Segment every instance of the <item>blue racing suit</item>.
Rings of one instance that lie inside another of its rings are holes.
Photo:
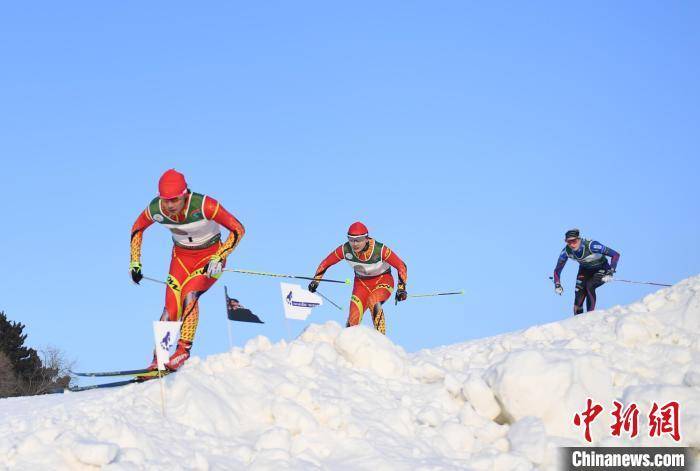
[[[556,265],[553,278],[555,285],[560,285],[560,278],[561,272],[569,258],[576,261],[580,264],[577,276],[574,304],[574,315],[583,313],[583,303],[586,302],[586,311],[590,312],[595,309],[596,299],[595,289],[603,284],[602,277],[607,274],[612,274],[616,269],[620,256],[618,252],[594,240],[582,239],[578,250],[573,250],[567,245],[561,252]],[[606,257],[610,257],[609,263]]]

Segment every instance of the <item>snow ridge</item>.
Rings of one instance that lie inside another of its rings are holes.
[[[694,277],[633,303],[503,335],[410,354],[367,327],[342,328],[335,322],[309,326],[295,341],[272,344],[266,337],[256,337],[240,348],[204,359],[192,358],[181,372],[165,378],[167,418],[161,416],[160,387],[156,381],[117,389],[50,396],[0,400],[0,469],[94,469],[123,470],[146,469],[275,469],[392,470],[441,469],[508,470],[555,469],[558,447],[584,445],[583,430],[573,424],[573,414],[584,410],[587,397],[604,406],[606,414],[592,424],[593,445],[684,445],[700,450],[700,277]],[[633,439],[610,436],[612,400],[649,410],[652,402],[679,401],[681,408],[681,440],[677,443],[667,436],[651,438],[645,432]]]

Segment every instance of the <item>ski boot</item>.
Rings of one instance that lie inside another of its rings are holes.
[[[165,365],[166,368],[171,371],[177,371],[186,361],[190,356],[190,350],[192,346],[192,343],[184,340],[179,340],[175,352],[171,356],[169,360]]]
[[[158,369],[158,365],[157,358],[155,350],[154,349],[153,356],[152,362],[145,368],[149,371],[155,371]]]

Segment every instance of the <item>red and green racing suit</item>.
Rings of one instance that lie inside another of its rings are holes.
[[[348,242],[338,247],[321,262],[316,271],[314,278],[320,280],[329,268],[342,260],[348,262],[352,267],[355,273],[354,283],[347,323],[348,327],[360,324],[365,310],[369,309],[372,315],[373,323],[376,329],[384,335],[386,331],[386,324],[382,305],[391,295],[394,288],[394,279],[391,273],[391,266],[397,270],[400,288],[405,289],[407,278],[407,266],[389,247],[369,237],[366,247],[361,252],[355,253]]]
[[[224,265],[227,257],[240,242],[245,232],[243,225],[214,198],[197,193],[190,192],[183,210],[180,214],[167,214],[162,207],[160,198],[156,197],[138,217],[132,228],[131,235],[131,263],[140,263],[141,248],[144,231],[156,221],[171,230],[174,243],[169,271],[165,296],[165,306],[160,320],[182,321],[180,340],[192,344],[199,319],[198,298],[212,286],[220,275],[210,278],[205,275],[204,268],[213,256],[220,258]],[[225,227],[229,232],[228,238],[222,242],[221,237],[220,226]]]

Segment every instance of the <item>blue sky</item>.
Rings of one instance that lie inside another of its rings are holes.
[[[359,219],[409,264],[409,292],[464,289],[466,296],[415,300],[386,308],[389,336],[409,351],[491,335],[570,317],[575,269],[570,262],[564,273],[565,295],[555,296],[549,279],[566,229],[573,226],[621,252],[619,277],[672,283],[697,273],[700,260],[697,185],[700,117],[699,6],[696,2],[600,2],[576,7],[553,2],[275,2],[252,4],[118,1],[5,5],[0,20],[0,104],[0,178],[5,198],[0,307],[10,318],[27,324],[31,346],[57,345],[83,369],[138,367],[150,361],[151,322],[161,314],[164,288],[154,284],[132,285],[128,276],[129,231],[134,219],[156,193],[158,176],[169,167],[184,171],[193,190],[215,196],[247,226],[247,235],[228,263],[233,268],[310,274],[325,255],[343,241],[347,225]],[[222,285],[265,320],[266,325],[233,325],[237,345],[260,333],[276,341],[286,335],[277,280],[228,274],[202,298],[202,315],[193,353],[205,356],[228,348]],[[165,278],[171,245],[167,229],[155,226],[146,231],[143,253],[144,274]],[[646,287],[614,283],[598,290],[601,308],[633,301],[652,291]],[[310,320],[345,322],[345,314],[325,305]],[[348,286],[324,286],[324,293],[345,307],[350,293]],[[332,268],[327,276],[343,279],[351,275],[345,264]],[[305,325],[293,322],[293,334]]]

